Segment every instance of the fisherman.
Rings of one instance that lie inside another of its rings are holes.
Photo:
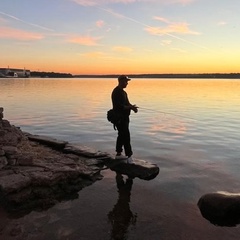
[[[136,114],[138,112],[138,108],[136,105],[132,105],[129,101],[127,94],[123,89],[127,87],[128,83],[131,79],[124,75],[120,75],[118,78],[118,86],[117,86],[113,89],[111,97],[112,99],[113,110],[120,116],[120,120],[116,123],[116,127],[118,131],[118,136],[116,142],[116,155],[115,159],[123,160],[127,160],[127,163],[133,163],[132,156],[133,152],[132,151],[130,135],[129,126],[130,119],[129,117],[132,109]],[[126,156],[122,155],[123,148],[124,148],[125,154]]]

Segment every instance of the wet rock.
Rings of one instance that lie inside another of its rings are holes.
[[[215,193],[209,193],[204,195],[200,198],[198,202],[198,206],[201,212],[202,216],[211,222],[212,224],[220,226],[226,226],[231,227],[235,226],[240,223],[240,193],[217,192]]]
[[[106,162],[106,165],[112,170],[117,172],[118,173],[126,175],[130,178],[135,178],[137,177],[144,180],[151,180],[155,178],[159,173],[159,167],[155,164],[142,160],[138,159],[134,159],[134,160],[132,164],[125,163],[127,162],[123,160],[119,160],[111,159],[111,160]]]

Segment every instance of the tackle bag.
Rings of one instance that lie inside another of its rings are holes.
[[[115,125],[120,122],[121,119],[121,115],[112,109],[111,109],[107,111],[107,117],[108,121]]]

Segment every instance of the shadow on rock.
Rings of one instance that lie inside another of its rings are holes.
[[[204,195],[200,198],[198,202],[198,206],[201,212],[202,216],[208,220],[213,224],[219,226],[221,226],[234,227],[240,223],[240,193],[239,193],[218,192],[214,193],[209,193]]]

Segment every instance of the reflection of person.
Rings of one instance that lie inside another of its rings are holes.
[[[129,116],[132,109],[136,114],[138,112],[138,108],[136,105],[132,105],[129,101],[127,94],[123,89],[126,88],[130,79],[124,75],[120,75],[118,78],[118,86],[113,89],[112,94],[112,98],[113,110],[121,117],[119,122],[116,125],[118,131],[118,135],[116,143],[116,159],[127,159],[127,163],[132,163],[132,154],[133,154],[130,140],[129,121]],[[125,152],[126,157],[122,155],[123,147]]]
[[[137,214],[133,214],[130,209],[129,202],[130,204],[130,198],[133,181],[133,180],[129,178],[128,178],[125,183],[123,177],[121,174],[117,173],[116,178],[119,196],[118,195],[118,200],[112,211],[109,212],[108,217],[109,220],[112,226],[111,237],[111,239],[116,240],[120,240],[127,239],[127,230],[130,225],[130,224],[135,225],[136,224]]]

